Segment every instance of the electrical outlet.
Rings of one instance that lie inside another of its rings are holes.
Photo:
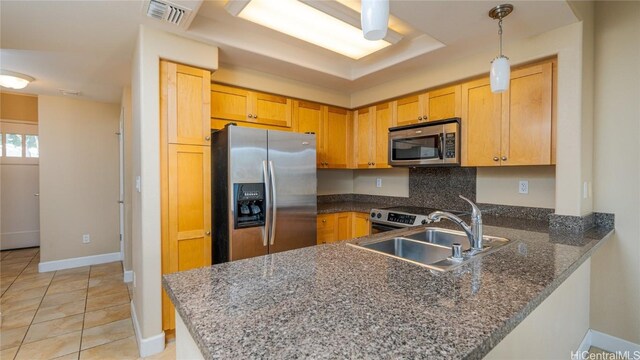
[[[377,178],[376,181],[376,186],[377,188],[381,188],[382,186],[382,180],[381,178]]]
[[[135,183],[136,190],[140,193],[141,191],[141,178],[140,176],[136,176]]]
[[[583,184],[583,198],[586,199],[587,199],[589,195],[589,190],[588,183],[586,180]]]
[[[91,242],[90,235],[91,234],[83,234],[82,239],[82,243],[85,243],[86,244]]]
[[[520,181],[519,182],[519,193],[522,194],[528,194],[528,181],[526,180],[522,180]]]

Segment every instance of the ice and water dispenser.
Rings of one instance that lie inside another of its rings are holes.
[[[265,225],[265,209],[266,205],[265,192],[265,187],[264,183],[234,183],[234,212],[235,216],[234,223],[236,229],[263,226]]]

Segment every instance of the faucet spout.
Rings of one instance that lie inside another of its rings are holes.
[[[471,221],[471,226],[467,225],[462,219],[455,215],[448,212],[436,211],[428,215],[427,219],[431,222],[438,222],[443,218],[452,221],[462,228],[466,234],[472,250],[482,250],[483,246],[482,242],[483,242],[482,215],[480,209],[472,201],[460,195],[458,196],[472,205]]]

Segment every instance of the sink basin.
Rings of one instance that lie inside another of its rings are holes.
[[[425,243],[407,238],[393,238],[391,239],[364,245],[362,247],[379,252],[401,258],[425,264],[431,264],[445,259],[451,255],[450,249],[442,247],[431,246]]]
[[[476,257],[488,254],[509,243],[508,239],[489,236],[483,236],[483,251],[470,251],[470,245],[466,233],[462,232],[439,228],[427,228],[418,232],[410,233],[404,236],[387,239],[368,240],[364,239],[351,242],[348,245],[406,261],[438,271],[449,271],[467,262]],[[451,259],[451,246],[455,243],[461,244],[463,249],[463,259]]]

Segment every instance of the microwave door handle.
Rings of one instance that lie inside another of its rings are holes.
[[[441,133],[437,136],[439,136],[438,147],[438,154],[441,161],[443,158],[443,147],[444,137],[444,133]]]

